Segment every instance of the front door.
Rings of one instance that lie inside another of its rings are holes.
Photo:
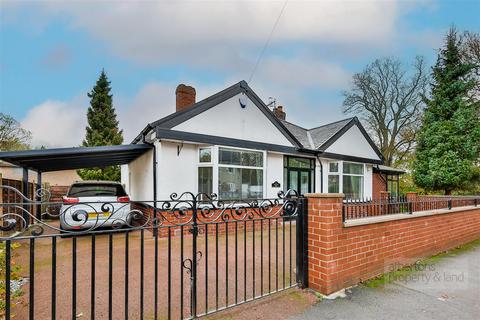
[[[292,189],[297,191],[303,195],[307,193],[311,193],[312,191],[311,185],[312,185],[311,181],[312,181],[311,173],[309,170],[295,169],[292,168],[288,169],[288,173],[287,190]]]
[[[286,180],[285,182],[286,190],[292,189],[298,191],[302,195],[313,192],[314,166],[314,160],[306,158],[291,157],[287,156],[284,161],[285,161]]]

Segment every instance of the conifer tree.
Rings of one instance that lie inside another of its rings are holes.
[[[416,184],[428,190],[443,190],[448,195],[454,190],[467,188],[477,180],[479,176],[480,129],[479,112],[479,101],[473,100],[469,94],[475,84],[470,75],[475,65],[462,60],[460,40],[455,29],[451,28],[447,35],[445,46],[440,50],[436,64],[432,69],[432,78],[430,98],[425,98],[426,107],[422,126],[418,136],[416,154],[416,158],[413,165],[413,177]]]
[[[86,128],[86,136],[82,144],[84,147],[115,145],[120,145],[123,141],[122,130],[119,130],[117,116],[112,101],[110,82],[103,69],[100,76],[92,90],[87,96],[91,99],[87,114],[88,124]],[[78,170],[79,176],[85,180],[103,180],[120,181],[120,170],[119,166],[108,166],[110,167],[91,168]]]

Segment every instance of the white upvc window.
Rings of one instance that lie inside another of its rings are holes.
[[[265,171],[266,153],[263,151],[250,150],[230,147],[213,146],[211,147],[199,147],[198,180],[198,192],[210,194],[215,192],[221,200],[240,199],[263,198],[265,190]]]
[[[365,164],[345,161],[332,161],[328,163],[328,193],[344,193],[346,198],[351,199],[361,199],[364,197],[365,171]]]
[[[201,193],[207,194],[209,195],[213,193],[213,159],[212,155],[213,151],[213,147],[209,146],[210,147],[200,147],[198,154],[198,192]]]

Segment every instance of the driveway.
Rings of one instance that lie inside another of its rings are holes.
[[[346,291],[346,297],[333,300],[324,300],[313,305],[291,319],[354,319],[358,320],[387,319],[410,319],[415,320],[446,319],[459,319],[463,320],[480,318],[480,244],[478,240],[476,245],[466,249],[455,250],[437,259],[431,259],[427,261],[421,271],[393,274],[390,282],[373,281]]]
[[[295,282],[295,225],[286,224],[286,229],[271,227],[270,247],[266,223],[262,241],[261,232],[257,231],[254,238],[250,230],[245,235],[240,227],[244,223],[239,223],[237,242],[233,231],[228,234],[218,234],[218,305],[220,309],[227,303],[232,304],[237,297],[239,302],[245,298],[250,299],[253,294],[254,274],[256,295],[263,291],[280,289]],[[128,292],[128,311],[130,319],[138,319],[140,312],[141,237],[139,231],[131,231],[128,240],[128,288],[125,287],[126,244],[125,233],[113,234],[112,262],[112,291],[113,319],[125,318],[125,293]],[[210,225],[207,244],[204,232],[199,235],[196,249],[203,252],[197,270],[198,298],[197,305],[199,314],[205,312],[207,302],[209,311],[216,307],[216,239]],[[52,263],[52,240],[48,238],[37,238],[35,242],[35,261],[34,312],[37,319],[49,319],[51,311]],[[71,319],[72,299],[72,238],[57,238],[56,275],[56,307],[57,319]],[[190,279],[186,269],[182,268],[180,231],[176,232],[176,236],[171,238],[170,282],[172,319],[179,319],[181,309],[184,316],[188,316],[190,305]],[[77,261],[76,280],[76,313],[78,319],[90,319],[91,261],[91,236],[78,236],[76,242]],[[96,319],[106,319],[108,315],[109,261],[109,240],[107,235],[96,235],[95,240],[95,311]],[[149,231],[144,231],[144,286],[143,290],[145,319],[153,319],[155,289],[155,240]],[[158,238],[158,319],[166,319],[168,310],[168,238]],[[22,246],[14,251],[14,258],[17,266],[21,268],[19,272],[25,278],[29,278],[29,240],[17,240]],[[16,319],[28,319],[29,285],[22,286],[23,295],[14,299],[13,313]],[[183,259],[191,258],[193,249],[191,234],[184,235]],[[288,301],[298,301],[298,297],[290,296]],[[235,251],[235,242],[239,245]],[[263,271],[263,287],[261,281]]]

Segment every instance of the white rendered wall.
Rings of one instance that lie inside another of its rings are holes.
[[[135,201],[153,201],[153,150],[150,150],[128,164],[128,171],[122,167],[122,183],[128,184],[127,191],[129,194],[131,199]]]
[[[172,128],[174,130],[217,136],[252,141],[267,143],[286,146],[293,146],[288,140],[245,94],[239,94],[198,115]],[[241,107],[239,101],[240,96],[247,102],[245,109]]]
[[[158,159],[157,181],[158,187],[157,194],[159,200],[169,199],[170,194],[174,192],[178,194],[188,191],[195,193],[198,191],[198,151],[199,145],[193,144],[183,144],[179,143],[163,141],[157,145]],[[264,174],[264,197],[269,198],[276,198],[278,191],[283,190],[283,155],[276,153],[267,153]],[[213,192],[218,194],[218,169],[213,169]],[[280,183],[280,188],[273,188],[272,183],[276,181]],[[217,156],[215,152],[219,149],[215,148],[212,157],[216,159]],[[178,147],[182,147],[178,156]]]
[[[327,152],[345,155],[380,160],[378,156],[368,142],[358,127],[354,125],[337,140],[330,146],[325,150]]]
[[[323,193],[328,193],[328,168],[329,160],[327,159],[321,158],[320,160],[322,164],[323,168],[322,176],[323,182]],[[317,188],[318,192],[320,192],[320,188]]]
[[[129,174],[130,176],[129,165],[127,164],[120,166],[121,172],[121,182],[125,189],[128,195],[130,192]]]
[[[283,170],[284,162],[283,164],[284,154],[273,153],[267,152],[266,171],[266,181],[264,182],[264,186],[266,183],[266,191],[264,197],[267,198],[276,198],[279,191],[283,190],[284,186],[283,175]],[[276,182],[276,181],[280,183],[280,187],[276,188],[272,188],[272,183]]]
[[[196,193],[198,189],[197,183],[198,151],[198,146],[193,144],[186,144],[171,142],[163,141],[157,144],[157,149],[158,155],[157,160],[158,164],[157,175],[157,179],[158,191],[157,189],[158,200],[166,200],[170,199],[170,194],[174,192],[178,194],[185,192],[191,192]],[[178,154],[178,148],[181,148]]]

